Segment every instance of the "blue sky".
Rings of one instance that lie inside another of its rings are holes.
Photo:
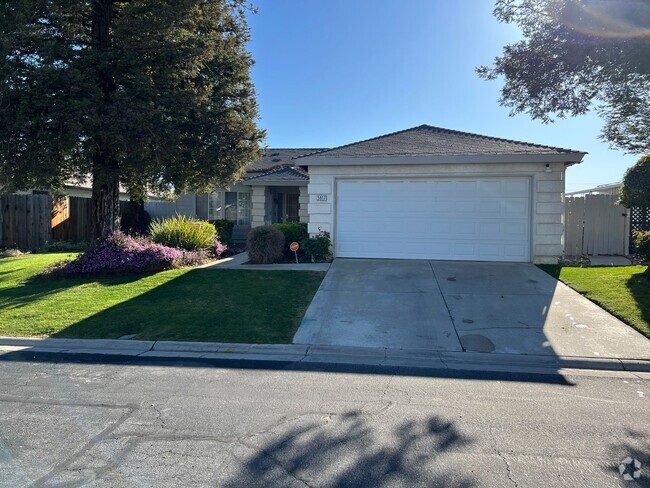
[[[256,62],[252,71],[261,111],[261,126],[267,130],[267,144],[272,147],[332,147],[423,124],[569,148],[589,152],[583,163],[567,170],[567,191],[618,181],[638,157],[613,150],[598,138],[603,122],[594,113],[545,125],[523,114],[509,118],[508,110],[498,105],[500,81],[489,82],[479,79],[474,70],[477,66],[490,63],[506,44],[519,39],[517,26],[501,24],[492,16],[493,1],[484,0],[253,0],[259,13],[250,17],[252,35],[251,50]]]

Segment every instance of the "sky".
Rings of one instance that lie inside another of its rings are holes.
[[[487,0],[252,0],[258,11],[249,17],[252,39],[249,47],[256,63],[252,70],[261,112],[260,126],[267,131],[266,144],[270,147],[333,147],[424,124],[589,152],[581,164],[567,169],[566,191],[574,191],[621,180],[625,170],[636,162],[637,156],[610,149],[608,144],[599,139],[602,121],[595,112],[546,125],[523,114],[510,118],[508,109],[497,104],[502,81],[484,81],[475,74],[475,67],[491,63],[504,46],[521,38],[517,26],[499,23],[492,14],[494,2]]]

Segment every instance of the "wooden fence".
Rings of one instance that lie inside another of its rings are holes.
[[[6,194],[0,196],[0,247],[7,248],[35,249],[41,246],[51,238],[51,211],[52,205],[50,196],[45,194],[24,195],[20,194]]]
[[[92,199],[82,197],[67,197],[53,202],[49,194],[5,194],[0,196],[0,248],[17,248],[25,250],[36,250],[48,241],[87,241],[91,239],[92,227]],[[129,202],[122,201],[120,205],[123,213]]]
[[[629,251],[630,219],[628,210],[617,204],[618,195],[594,194],[588,194],[583,196],[570,196],[565,198],[565,252],[568,256],[591,255],[627,255]]]

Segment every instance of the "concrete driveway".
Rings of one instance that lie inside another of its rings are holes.
[[[650,359],[650,341],[579,294],[531,264],[508,263],[348,259],[335,260],[310,306],[294,339],[294,343],[327,345],[523,354]]]

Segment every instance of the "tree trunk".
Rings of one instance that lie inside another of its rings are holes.
[[[120,219],[119,190],[119,165],[112,152],[112,148],[105,121],[100,119],[98,129],[93,138],[95,147],[92,162],[92,183],[93,239],[104,238],[119,229]],[[110,113],[110,108],[116,88],[116,83],[107,56],[102,55],[102,51],[108,55],[112,45],[111,28],[113,13],[113,0],[93,0],[91,35],[92,39],[92,47],[97,53],[96,60],[97,64],[96,73],[97,81],[102,91],[101,104],[99,112],[100,116]]]
[[[93,232],[92,231],[93,240],[107,237],[120,228],[119,178],[116,165],[104,160],[106,155],[97,150],[93,158],[93,163],[94,169],[92,177],[93,181],[92,188]]]

